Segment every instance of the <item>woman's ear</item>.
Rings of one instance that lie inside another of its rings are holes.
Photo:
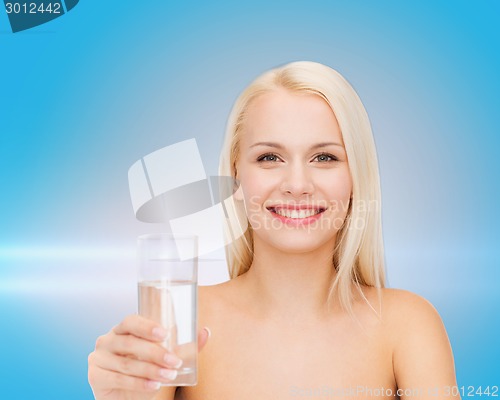
[[[238,178],[237,179],[238,171],[237,173],[236,163],[234,166],[234,174],[235,174],[233,178],[233,196],[235,200],[239,201],[243,201],[243,194],[240,182]]]
[[[243,201],[243,192],[242,187],[240,183],[237,179],[235,179],[234,184],[234,193],[233,195],[235,200],[239,201]]]

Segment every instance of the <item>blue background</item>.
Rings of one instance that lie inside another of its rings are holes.
[[[500,243],[499,133],[500,87],[500,4],[496,1],[427,1],[413,2],[377,1],[179,2],[133,2],[85,0],[61,18],[28,31],[11,34],[6,13],[0,12],[0,350],[1,399],[92,399],[86,376],[88,354],[92,351],[96,338],[136,309],[134,251],[136,235],[162,228],[139,223],[134,218],[128,192],[127,170],[138,158],[169,144],[195,136],[208,174],[215,174],[227,115],[238,93],[262,71],[293,60],[315,60],[331,66],[343,74],[357,90],[370,114],[379,155],[382,181],[384,232],[390,286],[411,290],[429,299],[442,315],[453,347],[459,385],[500,385]]]

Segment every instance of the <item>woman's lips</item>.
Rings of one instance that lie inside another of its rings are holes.
[[[321,218],[325,210],[323,208],[315,210],[316,212],[315,214],[301,218],[296,214],[300,214],[300,212],[304,210],[310,211],[310,208],[299,209],[293,210],[297,213],[293,215],[298,217],[294,218],[282,215],[281,215],[276,212],[276,208],[270,207],[269,206],[268,210],[273,217],[281,221],[285,224],[293,226],[298,226],[310,224],[317,220]],[[292,213],[293,211],[287,208],[287,213]]]

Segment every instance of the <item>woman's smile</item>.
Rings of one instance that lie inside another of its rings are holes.
[[[319,207],[311,205],[275,205],[277,206],[266,207],[273,217],[288,225],[297,226],[306,225],[318,220],[323,214],[326,209],[323,207]]]

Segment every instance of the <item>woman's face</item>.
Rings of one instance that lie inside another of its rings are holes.
[[[333,246],[337,234],[345,220],[352,190],[352,183],[342,137],[335,115],[326,102],[319,95],[296,93],[281,89],[260,96],[253,100],[248,107],[239,146],[239,154],[236,167],[241,186],[240,199],[244,200],[246,212],[254,233],[254,241],[261,241],[284,251],[296,253],[310,251],[322,246]]]

